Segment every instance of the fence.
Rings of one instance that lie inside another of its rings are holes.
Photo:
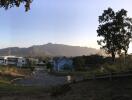
[[[80,81],[87,80],[91,80],[104,79],[110,79],[111,80],[115,78],[119,78],[132,77],[132,70],[128,71],[120,72],[114,72],[103,74],[92,74],[88,77],[82,77],[84,76],[77,77],[79,76],[75,77],[74,76],[74,81],[79,82]]]

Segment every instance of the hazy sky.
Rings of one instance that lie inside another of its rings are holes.
[[[12,8],[6,11],[5,10],[1,8],[0,11],[0,48],[4,48],[9,46],[13,46],[26,47],[33,45],[38,45],[45,44],[49,42],[62,44],[75,45],[99,48],[99,47],[96,42],[97,40],[97,35],[96,31],[98,26],[98,16],[102,14],[103,10],[108,9],[106,8],[110,7],[117,11],[121,9],[122,8],[126,9],[128,12],[128,16],[132,16],[132,0],[34,0],[32,4],[31,5],[31,10],[27,12],[25,12],[23,6],[19,8]],[[132,46],[131,44],[129,52],[131,51],[132,53]]]

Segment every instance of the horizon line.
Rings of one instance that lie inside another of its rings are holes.
[[[51,44],[63,45],[68,46],[81,47],[87,48],[91,48],[99,50],[101,48],[87,46],[76,45],[68,44],[58,43],[46,42],[48,43],[40,44],[35,44],[28,46],[9,46],[1,48],[0,49],[12,48],[16,48],[14,47],[19,48],[29,48],[35,46],[39,46]]]

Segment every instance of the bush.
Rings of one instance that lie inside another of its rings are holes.
[[[103,71],[106,72],[119,72],[132,70],[132,59],[130,57],[126,57],[125,61],[124,62],[124,58],[120,57],[121,58],[117,58],[115,63],[109,64],[111,63],[106,63],[102,65],[101,64],[101,68],[103,68]]]

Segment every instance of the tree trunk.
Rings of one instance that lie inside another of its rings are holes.
[[[126,64],[126,59],[127,51],[125,51],[124,58],[124,64]]]
[[[115,53],[113,52],[111,54],[112,56],[112,60],[114,64],[115,61]]]

